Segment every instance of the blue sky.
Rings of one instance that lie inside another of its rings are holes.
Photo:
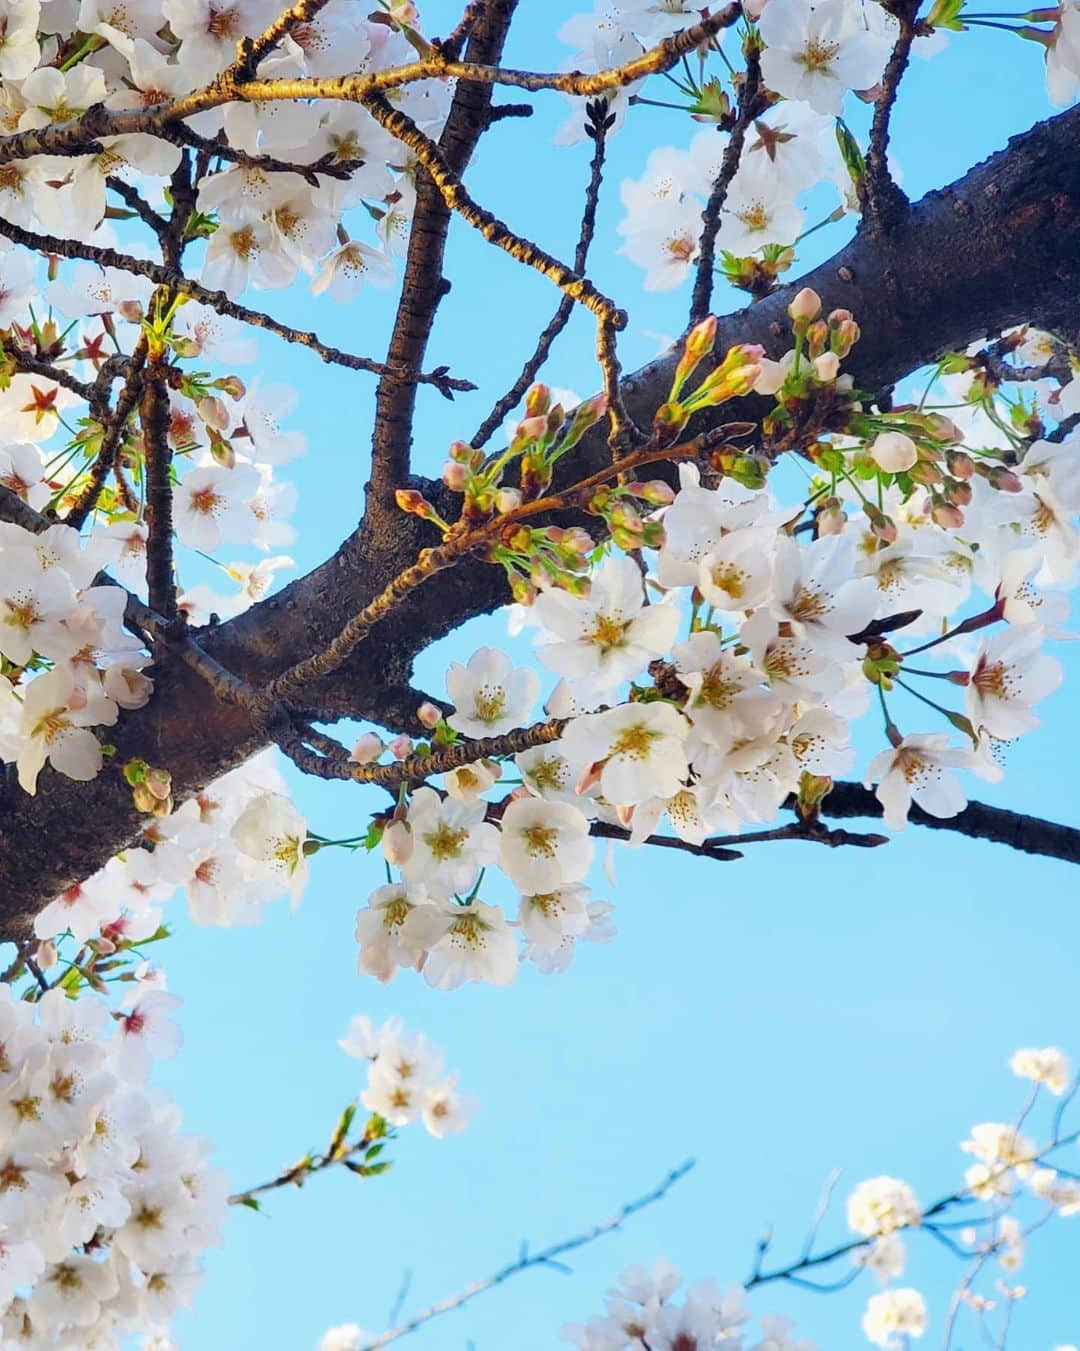
[[[183,1105],[190,1128],[210,1134],[236,1186],[255,1184],[328,1137],[339,1109],[363,1087],[363,1069],[336,1046],[352,1014],[397,1015],[441,1045],[482,1109],[466,1134],[438,1143],[413,1126],[393,1148],[394,1169],[370,1183],[335,1173],[269,1199],[264,1213],[233,1212],[195,1308],[177,1327],[184,1351],[307,1351],[329,1324],[351,1321],[380,1331],[406,1271],[412,1271],[410,1308],[451,1292],[513,1258],[523,1237],[540,1246],[591,1225],[692,1155],[699,1165],[665,1201],[575,1257],[572,1274],[533,1271],[413,1337],[417,1351],[552,1347],[561,1321],[587,1317],[624,1264],[666,1253],[691,1277],[744,1278],[761,1225],[773,1224],[777,1257],[795,1255],[828,1172],[843,1167],[839,1196],[862,1177],[886,1171],[911,1181],[924,1201],[956,1186],[965,1160],[957,1146],[975,1120],[1009,1119],[1023,1095],[1005,1065],[1017,1045],[1058,1043],[1080,1057],[1077,886],[1067,866],[912,828],[876,854],[788,843],[759,847],[738,864],[709,864],[661,851],[618,854],[618,892],[598,878],[598,896],[616,900],[617,940],[584,948],[568,974],[544,977],[529,967],[509,990],[471,987],[446,996],[403,974],[386,988],[355,973],[354,912],[382,877],[379,861],[329,850],[314,860],[312,883],[298,912],[275,906],[259,930],[198,931],[173,907],[177,932],[162,955],[184,1006],[185,1049],[159,1076]],[[933,62],[913,64],[896,116],[893,148],[911,196],[948,182],[1046,112],[1039,50],[997,32],[956,38]],[[455,224],[447,264],[454,281],[428,355],[482,386],[453,405],[422,389],[414,458],[419,469],[435,473],[450,439],[468,437],[517,370],[554,303],[552,289]],[[305,571],[356,524],[366,473],[374,384],[261,338],[263,379],[297,384],[312,454],[285,471],[300,487],[298,566]],[[485,139],[469,181],[479,199],[560,254],[571,253],[590,147],[558,151],[548,143],[565,110],[559,96],[538,96],[532,123],[502,122]],[[688,295],[644,296],[638,272],[616,254],[617,186],[663,140],[685,146],[697,128],[673,114],[642,110],[614,142],[592,273],[632,314],[622,356],[630,369],[654,355],[657,334],[679,331]],[[980,796],[1074,823],[1075,697],[1068,686],[1045,706],[1044,729],[1014,748],[1005,784]],[[1080,1338],[1080,1219],[1051,1226],[1034,1240],[1030,1296],[1017,1311],[1015,1346],[1033,1351]],[[366,292],[347,310],[300,294],[270,297],[273,310],[352,350],[381,354],[391,314],[385,296]],[[759,1311],[789,1313],[823,1350],[862,1346],[857,1321],[869,1284],[827,1299],[775,1286],[753,1302]],[[380,798],[363,790],[294,779],[295,797],[321,835],[355,834]],[[553,32],[576,8],[569,0],[525,1],[508,53],[508,63],[551,68],[563,58]],[[546,371],[550,382],[586,393],[594,387],[591,321],[576,318]],[[960,1268],[925,1240],[914,1242],[910,1280],[929,1294],[937,1318],[924,1345],[940,1344],[941,1309]],[[504,635],[499,617],[476,622],[421,661],[419,679],[438,692],[446,663]],[[808,267],[842,244],[847,223],[816,234],[804,254]],[[426,32],[449,29],[458,9],[445,2],[424,5]],[[721,308],[737,308],[736,294],[720,292]],[[838,1212],[823,1234],[843,1234]]]

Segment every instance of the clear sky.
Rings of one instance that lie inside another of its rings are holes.
[[[405,1272],[413,1273],[408,1308],[450,1293],[515,1257],[522,1238],[541,1246],[600,1220],[691,1155],[699,1164],[667,1199],[577,1256],[570,1275],[534,1270],[412,1338],[416,1350],[534,1351],[554,1345],[559,1324],[594,1313],[623,1264],[667,1253],[691,1277],[744,1278],[762,1225],[773,1224],[777,1257],[795,1256],[826,1175],[842,1166],[839,1197],[860,1178],[886,1171],[911,1181],[923,1201],[955,1188],[966,1160],[957,1147],[974,1121],[1010,1118],[1023,1096],[1005,1063],[1016,1046],[1058,1043],[1080,1058],[1076,965],[1080,893],[1067,866],[912,827],[880,852],[826,851],[796,843],[761,846],[738,864],[707,864],[666,851],[619,852],[617,893],[597,870],[597,896],[616,901],[617,940],[583,947],[569,973],[546,977],[527,966],[510,990],[472,987],[442,995],[406,972],[385,988],[355,972],[354,912],[382,877],[379,859],[329,850],[314,860],[312,884],[296,914],[277,904],[258,930],[196,930],[172,903],[176,933],[164,953],[171,987],[183,996],[184,1051],[158,1073],[183,1105],[189,1127],[211,1135],[236,1187],[255,1184],[327,1139],[339,1109],[363,1087],[363,1069],[336,1046],[352,1014],[398,1015],[438,1043],[482,1108],[467,1133],[439,1143],[412,1126],[392,1149],[393,1170],[370,1183],[336,1172],[270,1198],[263,1213],[233,1212],[193,1312],[177,1324],[183,1351],[308,1351],[328,1324],[350,1321],[381,1331]],[[913,65],[895,118],[894,151],[911,196],[949,181],[1046,113],[1039,49],[996,32],[958,37],[932,62]],[[422,389],[416,440],[417,467],[435,473],[450,439],[468,437],[517,370],[554,303],[553,290],[455,224],[448,257],[452,286],[426,364],[445,362],[483,388],[451,405]],[[300,487],[298,568],[306,571],[356,524],[367,467],[374,384],[261,338],[263,378],[298,385],[311,454],[285,471]],[[557,151],[549,141],[565,110],[560,96],[537,96],[533,123],[502,122],[485,138],[469,182],[482,201],[564,256],[572,251],[589,146]],[[643,110],[614,141],[592,272],[632,313],[622,355],[630,369],[654,355],[658,334],[679,332],[688,295],[644,296],[638,271],[616,254],[617,187],[663,139],[685,146],[697,128],[673,114]],[[1004,784],[981,797],[1075,823],[1076,694],[1070,685],[1045,705],[1044,727],[1015,748]],[[1016,1351],[1039,1351],[1080,1338],[1080,1218],[1056,1224],[1033,1241],[1032,1293],[1015,1320]],[[349,309],[302,295],[268,297],[268,306],[350,349],[381,355],[391,314],[385,296],[365,291]],[[773,1287],[754,1300],[755,1309],[790,1314],[823,1351],[863,1346],[857,1320],[871,1285],[829,1298]],[[361,789],[292,778],[296,799],[321,835],[354,835],[383,798]],[[565,56],[553,37],[574,0],[522,0],[509,62],[551,68]],[[937,1321],[923,1345],[939,1345],[944,1297],[961,1268],[924,1239],[912,1242],[911,1282],[929,1294]],[[594,387],[591,322],[574,321],[546,371],[550,382],[586,393]],[[419,678],[439,694],[446,662],[504,634],[500,617],[476,623],[422,660]],[[842,244],[847,223],[816,234],[804,254],[809,266]],[[443,0],[424,4],[425,32],[446,31],[461,5]],[[843,1235],[839,1211],[825,1224],[824,1237]],[[1080,661],[1059,651],[1075,679]]]

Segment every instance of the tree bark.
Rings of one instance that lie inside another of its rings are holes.
[[[1021,321],[1076,334],[1080,281],[1080,107],[1032,128],[950,186],[926,195],[879,237],[864,229],[828,262],[768,298],[720,321],[717,351],[742,342],[761,343],[774,358],[790,345],[786,307],[795,289],[808,284],[820,293],[827,310],[838,306],[852,310],[864,334],[845,366],[862,390],[879,394],[916,367]],[[320,567],[239,617],[196,635],[210,654],[244,679],[258,685],[320,648],[424,546],[435,542],[433,529],[413,517],[376,512]],[[121,775],[109,765],[91,784],[75,783],[46,769],[33,799],[20,791],[11,769],[0,785],[0,932],[10,937],[23,933],[33,914],[64,888],[85,878],[136,837],[141,822]],[[332,713],[414,730],[415,698],[409,687],[412,660],[432,641],[508,599],[501,568],[466,562],[427,586],[368,639],[333,677],[312,689],[304,702]],[[188,796],[256,750],[264,740],[240,707],[224,703],[183,663],[165,657],[154,670],[156,690],[147,707],[124,715],[108,737],[118,747],[114,765],[136,755],[170,770],[179,799]],[[675,357],[662,357],[626,379],[622,387],[630,413],[645,426],[666,396]],[[564,471],[578,478],[608,462],[604,436],[585,437]],[[755,415],[755,401],[714,410],[715,421]],[[898,280],[894,291],[883,283],[888,271]],[[709,425],[703,415],[691,430]]]

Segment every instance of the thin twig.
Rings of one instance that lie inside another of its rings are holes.
[[[407,1335],[435,1318],[461,1307],[478,1296],[531,1268],[543,1266],[556,1267],[564,1256],[581,1248],[620,1227],[630,1217],[663,1199],[668,1193],[694,1166],[694,1160],[688,1160],[669,1173],[657,1187],[643,1196],[624,1205],[610,1218],[575,1236],[561,1241],[531,1255],[524,1245],[520,1256],[486,1278],[477,1281],[455,1294],[433,1304],[403,1322],[364,1343],[362,1351],[376,1351]]]
[[[708,316],[711,304],[714,281],[716,242],[720,227],[720,219],[730,187],[741,161],[747,129],[759,110],[761,87],[760,55],[756,44],[750,44],[747,51],[745,75],[739,90],[737,112],[718,172],[702,215],[702,229],[689,320],[691,326]]]
[[[159,263],[125,254],[104,246],[91,245],[27,230],[0,217],[0,234],[23,246],[45,254],[94,262],[103,267],[111,267],[147,278],[159,285],[168,286],[206,305],[218,313],[273,333],[289,342],[307,347],[328,363],[381,375],[391,369],[384,363],[345,352],[324,342],[313,332],[295,328],[232,300],[224,292],[210,290],[194,280]],[[452,398],[454,392],[470,391],[476,387],[469,381],[450,377],[444,366],[430,372],[392,371],[400,378],[434,386],[447,398]]]
[[[550,354],[553,344],[568,322],[574,309],[574,300],[565,294],[551,319],[539,336],[534,350],[511,387],[496,403],[471,439],[474,448],[482,448],[509,414],[516,408]],[[598,102],[587,105],[586,133],[594,139],[594,149],[578,241],[575,252],[574,271],[580,274],[584,273],[594,233],[606,151],[606,136],[614,119],[609,120],[606,103]]]

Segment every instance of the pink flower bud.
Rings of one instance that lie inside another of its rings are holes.
[[[348,758],[351,762],[363,765],[369,764],[378,760],[384,749],[384,744],[379,736],[372,732],[368,732],[361,735],[354,745]]]
[[[223,400],[214,396],[203,396],[197,400],[195,406],[199,417],[207,427],[222,432],[227,430],[231,422],[231,416]]]
[[[828,327],[822,320],[818,320],[808,326],[806,334],[809,354],[812,359],[817,357],[824,353],[828,344],[830,335]]]
[[[974,460],[967,452],[959,450],[948,450],[946,454],[946,462],[949,472],[954,478],[962,480],[970,480],[974,474]]]
[[[918,452],[915,442],[906,434],[898,432],[884,432],[879,435],[869,448],[871,456],[880,469],[889,473],[900,473],[910,471],[918,461]]]
[[[417,718],[421,725],[430,730],[438,726],[442,719],[442,711],[430,701],[424,701],[417,710]]]
[[[936,524],[945,529],[958,528],[964,524],[964,514],[958,507],[939,501],[932,507],[931,515]]]
[[[381,842],[383,854],[389,865],[399,867],[408,862],[413,852],[413,841],[410,826],[403,820],[394,820],[384,829]]]
[[[796,295],[788,307],[788,314],[796,324],[806,324],[815,319],[821,310],[822,304],[820,296],[812,289],[804,286]]]
[[[144,316],[143,305],[137,300],[124,300],[119,302],[115,311],[125,320],[132,323],[140,323]]]
[[[671,486],[662,480],[653,480],[648,482],[629,485],[628,490],[647,503],[654,506],[667,506],[675,501],[675,493]]]
[[[470,471],[467,465],[449,458],[444,464],[441,477],[445,485],[453,491],[463,492],[470,478]]]
[[[547,431],[547,419],[545,414],[524,418],[518,425],[514,437],[514,444],[527,444],[543,437]]]
[[[510,487],[499,488],[495,496],[495,503],[497,511],[503,515],[515,510],[522,505],[523,498],[520,490]]]
[[[397,760],[402,761],[412,755],[414,747],[413,739],[409,735],[402,733],[392,738],[388,744],[391,755]]]
[[[448,452],[449,459],[461,464],[469,464],[474,452],[472,446],[465,442],[460,440],[455,440],[450,446]]]
[[[813,359],[814,370],[818,380],[824,383],[834,383],[839,373],[840,359],[834,352],[824,352]]]
[[[55,966],[58,960],[58,953],[54,939],[47,939],[38,944],[35,957],[38,966],[43,970],[48,970]]]
[[[991,470],[989,481],[991,487],[997,490],[1015,493],[1022,491],[1023,485],[1018,476],[1006,468],[998,466]]]
[[[551,405],[551,392],[549,387],[541,381],[530,387],[525,396],[525,407],[527,420],[546,415]]]
[[[859,341],[861,334],[860,326],[851,318],[843,321],[833,330],[830,342],[831,348],[842,358],[848,355],[855,343]]]

